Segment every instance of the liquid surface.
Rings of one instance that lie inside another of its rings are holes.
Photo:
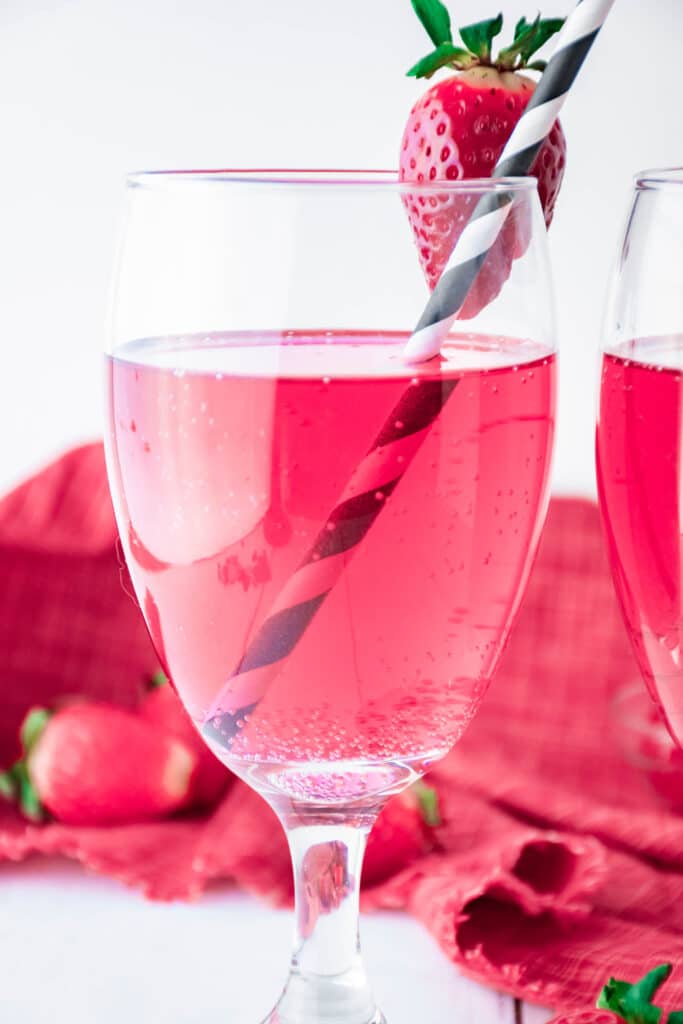
[[[681,553],[683,513],[681,463],[683,455],[683,336],[636,340],[603,357],[597,448],[598,483],[613,575],[632,644],[650,692],[661,706],[673,736],[683,743],[683,697]]]
[[[363,785],[386,764],[421,767],[450,749],[474,714],[495,665],[528,576],[546,505],[554,417],[555,359],[531,343],[467,338],[452,344],[441,366],[405,367],[400,357],[404,336],[322,335],[253,338],[220,336],[135,343],[108,360],[109,465],[120,532],[135,589],[158,653],[195,721],[202,722],[256,634],[405,389],[436,378],[458,383],[369,530],[346,557],[338,580],[222,756],[243,775],[267,764],[270,785],[279,786],[278,767],[320,765],[317,798],[349,783],[341,767],[364,765]],[[341,769],[326,776],[322,767],[331,761]]]

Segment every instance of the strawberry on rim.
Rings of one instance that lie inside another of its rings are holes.
[[[503,15],[460,28],[459,33],[464,47],[454,43],[449,13],[440,0],[412,0],[413,7],[436,48],[407,71],[410,77],[429,79],[441,69],[452,72],[426,91],[412,109],[403,132],[399,168],[399,180],[421,184],[489,177],[537,85],[524,71],[542,71],[546,63],[535,55],[563,27],[563,18],[520,20],[516,24],[513,42],[493,56],[493,41],[503,30]],[[430,288],[435,286],[473,209],[474,196],[435,190],[429,193],[406,194],[403,198],[417,244],[420,260]],[[510,273],[512,261],[525,254],[531,229],[518,212],[505,226],[499,243],[493,248],[460,312],[460,319],[470,319],[495,298]],[[556,121],[530,170],[536,180],[547,227],[551,222],[565,167],[566,143],[560,123]]]

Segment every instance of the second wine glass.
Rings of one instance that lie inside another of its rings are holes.
[[[683,745],[683,281],[683,169],[649,171],[637,177],[606,318],[597,433],[597,466],[599,495],[614,580],[631,642],[650,693],[659,706],[676,742]]]

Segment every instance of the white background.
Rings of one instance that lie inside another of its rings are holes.
[[[22,476],[68,444],[100,434],[100,352],[109,275],[124,173],[141,167],[280,166],[394,167],[405,117],[423,86],[405,78],[403,71],[430,47],[406,0],[252,0],[0,0],[0,332],[4,355],[0,377],[1,489]],[[555,490],[593,492],[592,420],[602,304],[628,201],[631,175],[644,166],[683,163],[679,68],[683,39],[683,4],[678,0],[619,0],[562,117],[569,142],[567,175],[550,238],[559,303],[562,353],[561,424]],[[451,9],[456,26],[495,13],[496,1],[452,0]],[[520,14],[535,15],[536,1],[498,0],[511,26]],[[544,15],[567,14],[571,0],[555,0]]]

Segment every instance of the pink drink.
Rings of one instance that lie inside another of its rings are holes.
[[[619,355],[606,354],[603,358],[601,397],[597,442],[597,460],[600,497],[614,579],[633,646],[648,688],[663,710],[674,738],[683,743],[683,666],[681,644],[683,637],[683,614],[681,568],[681,461],[683,454],[683,337],[641,339],[624,345]]]
[[[505,640],[527,578],[545,511],[553,430],[555,356],[534,344],[482,338],[453,344],[440,366],[407,367],[400,361],[405,335],[320,335],[215,336],[134,343],[108,362],[110,418],[109,460],[118,521],[135,589],[159,655],[195,720],[200,724],[303,557],[389,413],[414,378],[458,380],[458,384],[396,487],[364,538],[349,554],[340,577],[223,756],[241,771],[254,762],[281,765],[343,761],[420,767],[446,752],[461,734],[478,706]]]

